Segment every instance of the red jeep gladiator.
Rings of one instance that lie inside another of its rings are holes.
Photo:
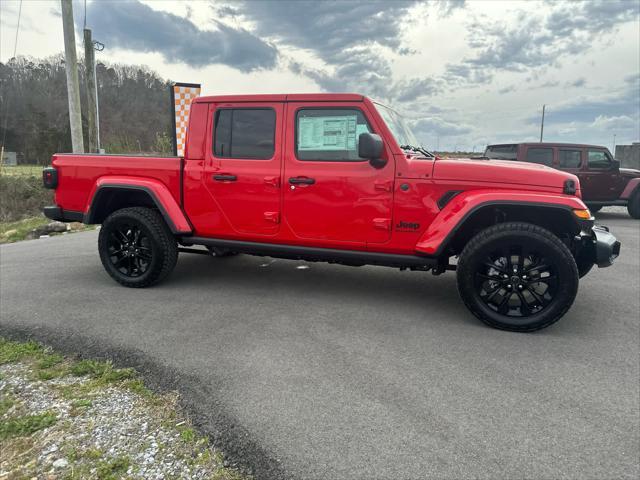
[[[592,212],[596,212],[605,206],[626,206],[630,216],[636,219],[640,219],[640,170],[625,168],[620,168],[620,162],[614,159],[606,147],[590,145],[559,143],[523,143],[519,144],[488,145],[482,158],[489,159],[514,160],[541,164],[553,167],[576,175],[580,181],[583,199]]]
[[[620,244],[606,228],[597,226],[582,199],[577,176],[540,165],[507,161],[443,160],[420,148],[403,117],[389,108],[357,94],[298,94],[294,95],[250,95],[199,97],[192,103],[184,158],[175,157],[57,154],[43,174],[45,187],[54,188],[56,205],[44,209],[50,219],[100,224],[98,248],[102,263],[111,277],[126,287],[147,287],[160,281],[173,270],[179,252],[208,252],[191,246],[205,246],[216,255],[247,254],[360,266],[368,264],[439,273],[456,269],[459,294],[471,312],[492,327],[516,331],[534,331],[554,323],[570,308],[578,290],[578,279],[596,265],[607,268],[618,255]]]

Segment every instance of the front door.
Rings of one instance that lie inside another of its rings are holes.
[[[283,217],[288,227],[298,241],[319,246],[340,248],[341,244],[362,245],[387,242],[391,235],[394,167],[392,159],[383,168],[375,169],[368,160],[358,157],[357,149],[359,134],[366,132],[376,132],[373,122],[369,119],[361,103],[343,102],[339,106],[317,103],[288,103],[286,115],[286,143],[284,173],[283,177],[284,191]],[[385,158],[392,158],[385,149]]]
[[[211,112],[213,127],[211,147],[206,160],[203,181],[210,196],[211,203],[209,229],[205,234],[216,236],[253,238],[257,235],[273,236],[277,234],[280,224],[282,147],[279,140],[282,136],[283,104],[240,103],[214,105]]]
[[[601,149],[586,149],[586,170],[582,176],[581,185],[583,197],[585,201],[595,200],[602,201],[616,200],[621,192],[619,192],[618,180],[619,174],[618,170],[613,168],[613,160],[608,151]]]

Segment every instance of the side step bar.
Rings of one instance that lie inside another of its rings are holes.
[[[182,237],[179,242],[187,247],[194,244],[199,245],[221,247],[238,252],[262,256],[291,259],[298,259],[355,265],[363,265],[367,264],[400,268],[409,268],[428,269],[439,264],[436,258],[411,255],[404,255],[348,250],[331,249],[289,245],[263,243],[201,237]]]

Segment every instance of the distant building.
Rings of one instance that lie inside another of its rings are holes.
[[[617,145],[615,151],[615,158],[621,162],[621,166],[628,168],[640,169],[640,142],[635,142],[630,145]]]
[[[2,161],[2,165],[14,166],[17,165],[17,156],[16,152],[5,151],[3,155]]]

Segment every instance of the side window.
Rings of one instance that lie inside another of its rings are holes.
[[[259,109],[241,108],[239,109],[221,109],[216,111],[214,134],[214,153],[216,157],[225,158],[254,159],[269,159],[273,157],[275,146],[275,135],[276,115],[273,109]]]
[[[605,151],[599,150],[588,150],[588,165],[589,169],[609,169],[611,165],[611,160]]]
[[[549,166],[552,166],[553,162],[553,148],[546,148],[532,147],[527,149],[526,161],[528,162],[541,164]]]
[[[580,167],[581,163],[581,150],[564,150],[560,149],[559,152],[559,168],[570,168],[575,169]]]
[[[311,108],[299,110],[296,115],[296,139],[295,143],[296,155],[299,160],[316,161],[367,161],[357,156],[358,140],[361,133],[371,132],[367,122],[361,111],[357,109],[338,109]]]
[[[517,145],[502,145],[498,146],[488,146],[485,152],[485,156],[491,159],[517,160]]]

